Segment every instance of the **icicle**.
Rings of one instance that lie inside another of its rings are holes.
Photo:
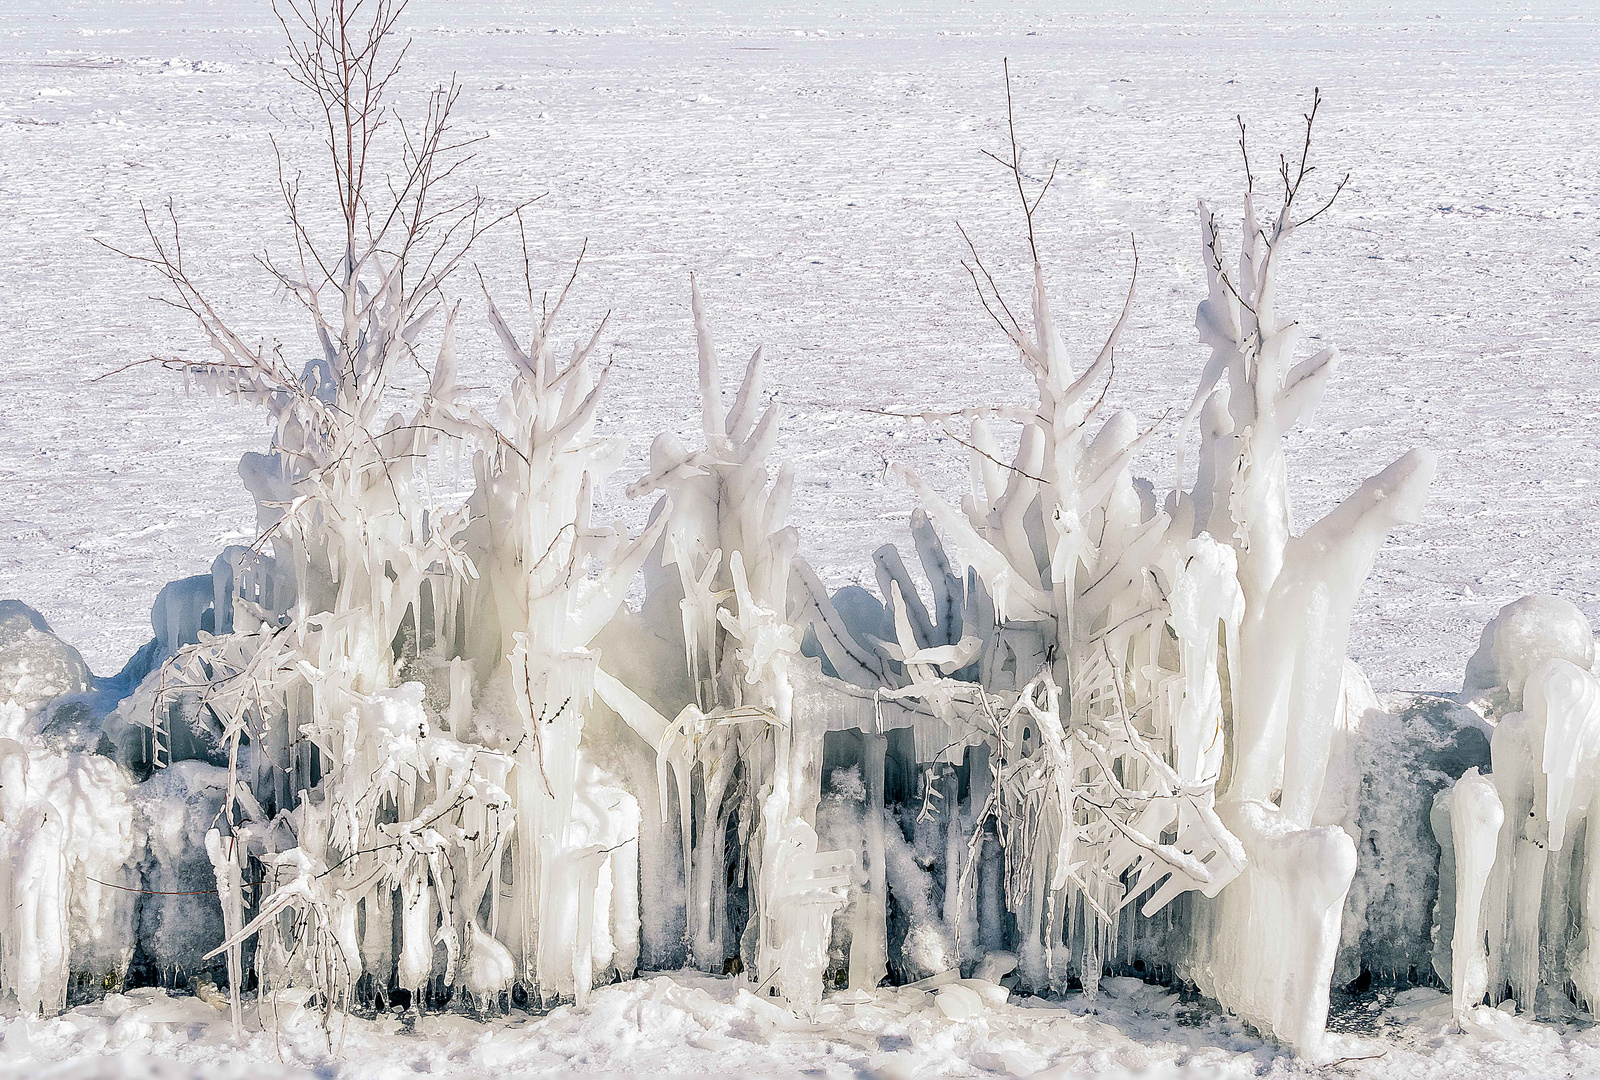
[[[1451,941],[1451,982],[1453,1006],[1458,1016],[1482,1002],[1488,986],[1488,974],[1482,918],[1483,896],[1495,855],[1495,850],[1504,815],[1501,803],[1492,781],[1471,768],[1454,784],[1449,797],[1450,837],[1454,856],[1455,926]]]

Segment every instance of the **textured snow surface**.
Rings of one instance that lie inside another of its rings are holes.
[[[1141,287],[1111,397],[1147,422],[1184,400],[1203,359],[1191,318],[1204,289],[1192,208],[1202,193],[1233,207],[1240,181],[1231,117],[1247,116],[1259,172],[1292,148],[1313,83],[1326,94],[1318,160],[1354,175],[1335,212],[1300,234],[1285,286],[1316,344],[1337,343],[1346,359],[1313,425],[1292,440],[1290,465],[1304,523],[1411,444],[1432,445],[1442,458],[1426,521],[1385,546],[1358,609],[1350,648],[1380,689],[1455,688],[1478,630],[1500,604],[1526,592],[1555,592],[1600,615],[1592,521],[1600,443],[1592,437],[1597,148],[1597,16],[1585,5],[1162,5],[1129,12],[1050,13],[1046,5],[932,4],[838,14],[819,5],[455,4],[418,0],[407,17],[417,84],[461,72],[465,128],[489,134],[475,167],[486,191],[507,201],[549,191],[530,218],[541,279],[554,282],[586,236],[591,260],[582,312],[614,311],[603,349],[617,364],[603,425],[630,438],[636,465],[655,430],[684,428],[693,411],[694,368],[686,270],[698,268],[731,357],[766,341],[773,385],[790,410],[778,456],[795,458],[802,550],[834,585],[870,577],[869,550],[903,525],[913,500],[884,460],[910,463],[947,493],[962,485],[966,455],[920,428],[862,411],[1026,401],[1031,391],[959,267],[958,217],[1016,285],[1020,243],[1001,174],[977,149],[1001,144],[1001,57],[1012,58],[1024,141],[1036,169],[1062,158],[1041,238],[1066,333],[1089,356],[1111,323],[1127,281],[1129,233],[1141,242]],[[308,125],[278,64],[282,46],[265,4],[10,0],[0,13],[0,363],[8,405],[0,414],[0,595],[27,598],[98,671],[112,670],[148,636],[145,612],[163,582],[205,569],[221,545],[248,535],[252,514],[234,465],[267,439],[256,414],[176,389],[174,377],[149,368],[91,384],[91,377],[155,353],[204,351],[188,324],[146,299],[154,284],[92,242],[137,243],[137,202],[174,198],[189,229],[184,253],[247,328],[310,355],[296,311],[272,293],[251,253],[285,246],[269,135],[298,150]],[[519,268],[510,234],[478,257],[492,288],[511,295]],[[463,383],[503,383],[498,352],[479,339],[462,346]],[[1170,426],[1147,459],[1165,490]]]
[[[886,991],[856,1004],[830,999],[813,1024],[762,1000],[737,983],[697,973],[677,973],[604,988],[585,1007],[563,1006],[540,1018],[511,1017],[488,1025],[458,1016],[352,1018],[342,1036],[336,1022],[333,1053],[316,1016],[281,1003],[274,1036],[271,1007],[246,1009],[251,1035],[235,1044],[225,1012],[198,999],[142,989],[44,1021],[0,1021],[0,1076],[37,1078],[248,1077],[390,1078],[420,1074],[471,1076],[647,1072],[714,1077],[785,1076],[1039,1075],[1061,1077],[1227,1077],[1331,1075],[1416,1080],[1432,1077],[1585,1075],[1600,1067],[1600,1032],[1530,1022],[1484,1006],[1471,1011],[1457,1035],[1447,995],[1425,988],[1348,1004],[1335,1018],[1330,1043],[1341,1063],[1324,1070],[1290,1057],[1211,1008],[1132,979],[1107,979],[1092,1006],[1076,994],[1057,1004],[1026,998],[987,1007],[969,1019],[951,1020],[923,993]]]

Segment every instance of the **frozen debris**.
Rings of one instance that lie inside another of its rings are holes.
[[[996,984],[1015,970],[1018,960],[1013,953],[997,950],[986,954],[974,970],[974,978]]]
[[[935,994],[935,1002],[938,1009],[947,1017],[953,1020],[961,1020],[973,1018],[983,1011],[985,1001],[976,990],[958,981],[938,988]]]

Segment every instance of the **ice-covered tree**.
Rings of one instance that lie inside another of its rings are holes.
[[[871,672],[893,698],[920,698],[947,721],[953,747],[977,742],[987,750],[979,767],[992,771],[976,821],[993,821],[1005,856],[1005,898],[1018,923],[1021,977],[1036,987],[1064,987],[1070,972],[1092,993],[1117,932],[1119,908],[1144,893],[1148,913],[1190,888],[1215,894],[1241,871],[1243,852],[1211,808],[1223,743],[1219,637],[1235,639],[1241,613],[1232,552],[1208,537],[1180,533],[1133,481],[1130,466],[1149,436],[1126,411],[1105,415],[1105,388],[1134,297],[1132,287],[1109,336],[1082,372],[1074,370],[1051,309],[1033,223],[1049,183],[1030,194],[1009,107],[1010,152],[997,158],[1016,187],[1025,223],[1031,276],[1031,321],[1018,318],[971,242],[968,269],[984,308],[1010,340],[1038,388],[1034,407],[920,415],[969,448],[975,485],[958,510],[912,472],[904,473],[924,506],[912,526],[934,592],[937,621],[929,615],[899,557],[884,551],[877,556],[895,635],[862,663],[847,617],[813,588],[814,624],[824,655],[839,674]],[[954,842],[955,799],[943,794],[948,835],[947,898],[973,867],[959,865],[970,844]],[[992,419],[1018,423],[1016,452],[1005,454],[991,426]],[[942,531],[961,573],[951,573],[933,527]],[[963,419],[971,421],[966,437],[953,429]]]
[[[1188,414],[1201,417],[1201,464],[1195,489],[1175,500],[1175,514],[1196,535],[1206,533],[1234,547],[1244,605],[1239,628],[1228,768],[1221,780],[1221,816],[1243,842],[1251,865],[1237,885],[1197,911],[1181,966],[1209,993],[1298,1046],[1314,1052],[1321,1039],[1344,899],[1356,864],[1353,842],[1343,829],[1317,821],[1338,709],[1352,609],[1378,548],[1397,524],[1417,519],[1436,465],[1432,452],[1414,449],[1367,482],[1301,534],[1293,533],[1284,455],[1287,434],[1311,412],[1338,363],[1331,347],[1295,363],[1300,325],[1277,309],[1277,288],[1289,237],[1328,210],[1345,184],[1342,180],[1319,206],[1308,206],[1309,157],[1319,94],[1305,117],[1305,137],[1298,159],[1280,158],[1281,201],[1265,223],[1257,214],[1254,182],[1245,153],[1247,187],[1237,268],[1230,273],[1213,213],[1201,203],[1202,248],[1209,294],[1197,311],[1197,327],[1211,354]]]
[[[785,521],[794,471],[787,464],[773,477],[768,461],[778,433],[776,406],[762,404],[763,358],[757,347],[731,404],[724,407],[719,363],[699,286],[691,278],[691,305],[698,347],[702,449],[691,451],[669,432],[658,436],[651,448],[650,473],[629,488],[631,496],[665,492],[654,519],[665,528],[662,564],[676,568],[676,581],[659,574],[656,585],[680,595],[684,659],[695,696],[664,729],[658,746],[663,782],[669,770],[675,783],[687,886],[688,937],[692,959],[701,966],[719,970],[728,956],[742,953],[760,980],[798,1007],[814,1011],[821,1000],[833,912],[843,900],[839,853],[819,852],[816,825],[822,730],[795,712],[791,667],[800,652],[801,630],[789,619],[789,585],[798,535]],[[730,941],[726,897],[729,855],[725,846],[730,822],[737,823],[739,875],[751,901],[745,942]]]
[[[1052,313],[1032,222],[1054,176],[1030,192],[1010,112],[1010,153],[994,156],[1014,183],[1024,216],[1032,278],[1030,322],[1018,317],[970,240],[968,270],[983,306],[1035,377],[1036,406],[920,415],[970,450],[975,484],[958,509],[910,471],[905,474],[966,575],[951,572],[922,518],[912,524],[938,613],[931,617],[896,554],[878,554],[884,607],[836,604],[808,577],[813,632],[833,674],[896,699],[912,698],[951,725],[948,747],[985,740],[993,778],[978,820],[993,820],[1004,853],[1007,903],[1018,923],[1021,977],[1036,986],[1060,986],[1070,970],[1091,993],[1119,935],[1135,938],[1118,910],[1140,899],[1149,916],[1186,891],[1198,893],[1155,957],[1266,1029],[1313,1053],[1320,1043],[1344,897],[1355,862],[1346,833],[1315,820],[1336,721],[1351,609],[1378,546],[1396,523],[1416,517],[1434,464],[1426,451],[1408,454],[1299,536],[1292,531],[1283,440],[1311,409],[1337,364],[1331,349],[1295,364],[1298,325],[1275,311],[1276,284],[1286,238],[1330,207],[1343,181],[1318,209],[1304,209],[1315,99],[1298,163],[1282,162],[1283,200],[1266,226],[1260,224],[1249,179],[1238,271],[1225,269],[1215,217],[1202,205],[1203,253],[1210,287],[1197,324],[1212,353],[1178,437],[1198,415],[1202,439],[1197,481],[1159,507],[1129,470],[1146,438],[1128,412],[1104,415],[1103,402],[1134,291],[1104,344],[1082,372],[1073,369]],[[1015,453],[1006,454],[991,428],[993,418],[1020,425]],[[953,845],[945,873],[951,882],[962,851]]]
[[[404,50],[394,32],[404,4],[288,1],[278,10],[289,40],[290,74],[320,109],[331,169],[322,188],[303,188],[298,172],[280,174],[295,256],[261,261],[305,311],[321,354],[297,371],[280,344],[254,345],[236,330],[186,266],[174,219],[170,234],[146,217],[150,251],[136,255],[169,285],[169,301],[196,318],[216,355],[168,366],[266,409],[275,432],[270,453],[247,456],[240,469],[258,504],[262,535],[233,556],[206,628],[173,625],[170,649],[121,712],[150,730],[149,766],[168,764],[174,720],[204,713],[220,725],[231,777],[212,850],[229,927],[226,949],[237,1017],[244,943],[252,941],[262,991],[292,984],[313,989],[328,1016],[368,977],[370,992],[409,991],[416,1001],[461,990],[492,1008],[514,984],[548,999],[584,994],[604,969],[631,973],[637,953],[637,803],[584,759],[579,745],[595,667],[588,644],[616,610],[656,533],[631,541],[623,530],[591,522],[593,487],[617,464],[617,444],[591,434],[604,380],[589,367],[598,327],[560,364],[551,335],[565,289],[549,311],[535,310],[528,280],[532,338],[523,342],[490,301],[488,313],[513,369],[497,422],[469,406],[456,380],[454,276],[483,232],[520,214],[525,204],[496,208],[456,179],[473,143],[453,133],[454,83],[428,93],[422,119],[409,123],[391,103]],[[470,459],[475,492],[464,506],[434,498],[441,469]],[[440,324],[429,370],[421,353],[428,326]],[[205,611],[204,597],[174,612],[175,625]],[[426,381],[407,390],[402,373],[416,366]]]

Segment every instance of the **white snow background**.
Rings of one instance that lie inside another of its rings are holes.
[[[1455,689],[1482,624],[1508,599],[1553,591],[1599,617],[1595,253],[1600,236],[1600,33],[1588,4],[1150,4],[1144,7],[910,3],[891,6],[416,3],[405,18],[412,87],[460,74],[462,131],[485,133],[473,177],[502,204],[548,192],[527,217],[540,277],[558,285],[585,237],[590,250],[570,332],[612,311],[604,347],[616,365],[601,425],[630,437],[637,466],[656,430],[692,428],[695,377],[686,272],[699,272],[725,362],[764,342],[786,417],[779,453],[799,466],[793,509],[804,553],[833,585],[867,579],[871,548],[901,534],[913,500],[884,462],[909,462],[947,493],[965,484],[965,452],[949,440],[865,409],[917,410],[1027,401],[1026,377],[961,271],[958,219],[1022,295],[1020,219],[999,168],[978,152],[1004,142],[1001,58],[1011,58],[1021,137],[1033,172],[1061,165],[1042,217],[1041,244],[1066,335],[1090,359],[1121,306],[1134,234],[1141,253],[1140,291],[1110,397],[1148,422],[1186,401],[1204,358],[1191,322],[1204,287],[1194,203],[1203,194],[1234,215],[1242,186],[1233,115],[1243,113],[1264,183],[1280,151],[1295,152],[1313,85],[1325,94],[1315,154],[1324,190],[1347,170],[1352,180],[1334,210],[1295,236],[1285,301],[1320,343],[1337,343],[1346,359],[1313,423],[1294,437],[1289,466],[1302,520],[1310,520],[1413,444],[1442,455],[1425,524],[1404,528],[1383,549],[1356,616],[1350,648],[1380,690]],[[281,34],[265,1],[2,0],[0,21],[0,593],[30,602],[104,674],[149,638],[148,605],[164,581],[205,570],[221,545],[248,537],[254,513],[233,466],[268,437],[257,414],[196,394],[153,366],[92,383],[91,378],[153,353],[205,353],[190,324],[147,299],[156,282],[95,243],[138,244],[138,204],[176,200],[188,262],[242,326],[310,355],[303,322],[252,259],[261,248],[288,250],[270,138],[315,169],[308,117],[281,68]],[[793,1039],[750,1004],[646,1006],[652,994],[729,997],[725,983],[690,981],[607,989],[586,1018],[542,1021],[541,1034],[461,1030],[438,1045],[354,1029],[343,1059],[318,1058],[310,1034],[287,1040],[287,1061],[321,1060],[325,1074],[661,1067],[685,1071],[1070,1070],[1298,1070],[1227,1020],[1141,1021],[1177,998],[1101,1003],[1102,1019],[1013,1007],[982,1032],[926,1033],[891,1017],[846,1022]],[[276,1068],[270,1041],[220,1057],[200,1026],[149,992],[3,1034],[15,1075],[51,1075],[40,1062],[111,1049],[179,1055],[193,1069]],[[1483,1067],[1505,1075],[1600,1068],[1600,1048],[1587,1034],[1507,1020],[1511,1041],[1434,1034],[1447,1024],[1416,1023],[1339,1070],[1411,1076]],[[473,286],[463,279],[463,382],[497,387],[505,376]],[[479,251],[477,263],[498,294],[521,288],[513,231]],[[1170,486],[1171,425],[1143,461],[1161,491]],[[1377,1017],[1408,1017],[1439,997],[1418,990]],[[114,1071],[95,1075],[190,1075],[108,1058]],[[612,490],[604,508],[641,523],[645,509]],[[476,1044],[514,1048],[474,1059]]]

